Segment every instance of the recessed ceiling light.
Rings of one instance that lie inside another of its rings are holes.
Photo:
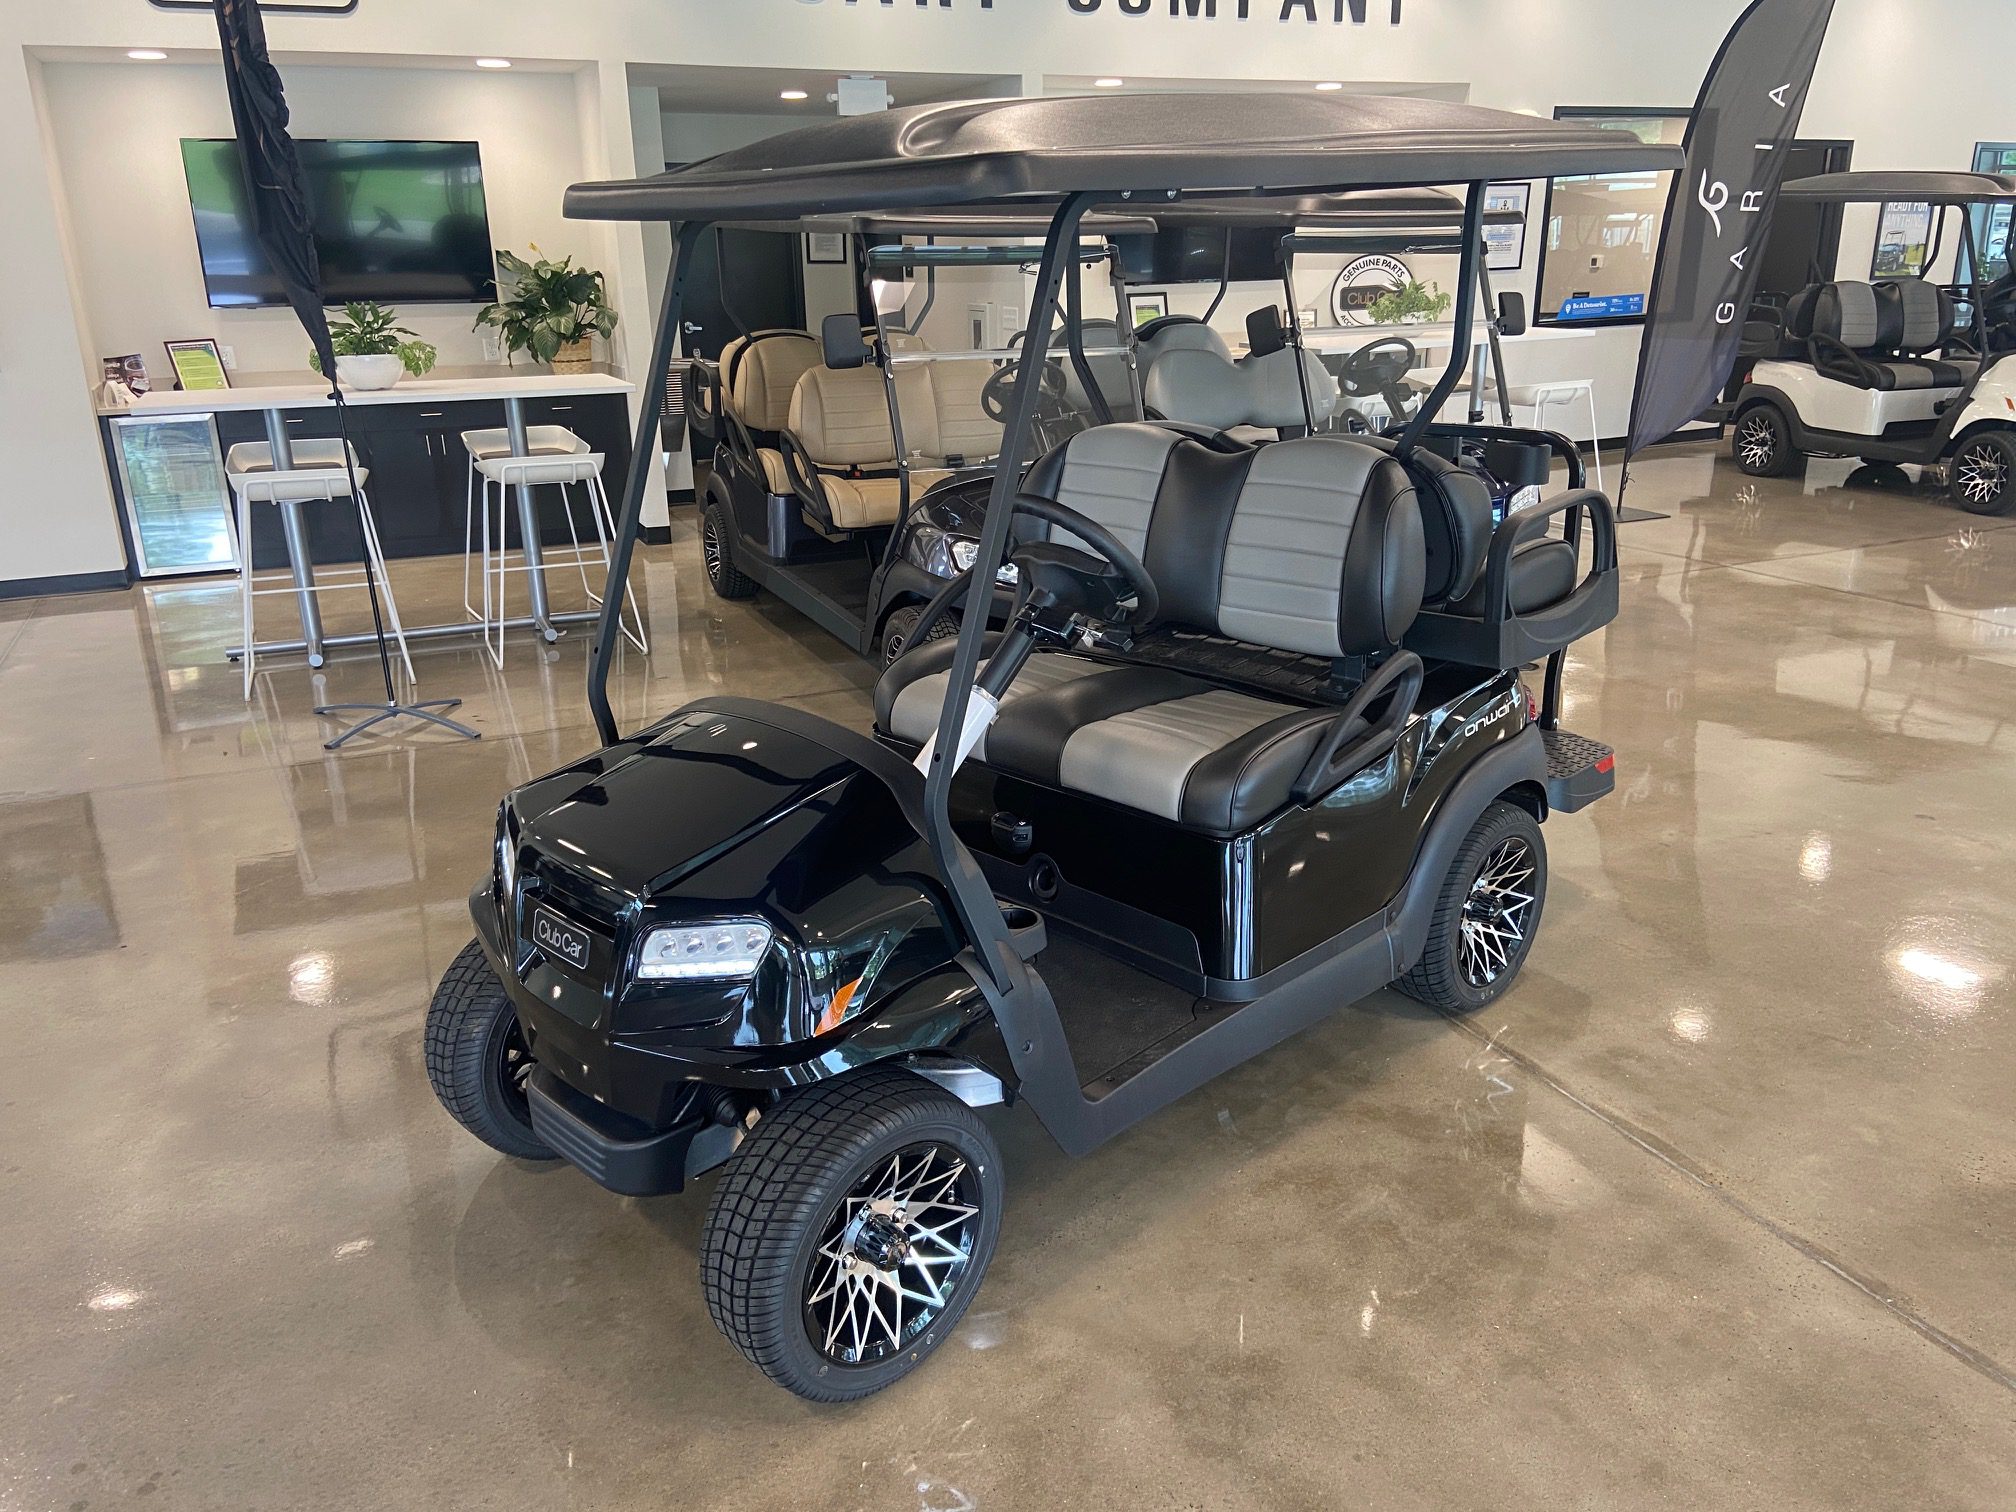
[[[1115,88],[1122,87],[1125,83],[1124,79],[1116,77],[1105,77],[1094,80],[1095,87],[1102,88]]]
[[[126,56],[130,59],[138,61],[163,61],[169,56],[165,51],[150,49],[132,49],[127,52]]]
[[[793,102],[803,101],[809,98],[808,91],[801,89],[785,89],[780,92],[780,99]]]
[[[475,59],[475,65],[480,68],[487,69],[507,69],[513,66],[511,60],[492,57],[484,57]]]
[[[1318,82],[1314,87],[1320,91],[1341,91],[1344,86],[1341,82],[1335,81]]]

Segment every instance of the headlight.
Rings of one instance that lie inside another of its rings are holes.
[[[653,928],[643,939],[637,974],[641,980],[730,981],[752,977],[772,941],[772,929],[758,920],[733,920],[698,926],[673,926]]]
[[[979,544],[973,540],[954,538],[950,544],[951,555],[956,569],[961,572],[971,570],[977,559]],[[1013,586],[1019,579],[1019,571],[1012,562],[1003,564],[996,572],[996,581],[1001,584]]]

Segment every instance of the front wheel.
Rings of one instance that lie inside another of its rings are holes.
[[[439,1102],[464,1128],[499,1152],[522,1159],[550,1160],[558,1157],[533,1130],[525,1088],[534,1064],[512,1003],[477,942],[472,940],[451,963],[439,984],[426,1016],[423,1053],[430,1082]]]
[[[706,574],[715,593],[724,599],[743,600],[752,597],[758,589],[758,583],[735,567],[732,554],[732,531],[725,507],[717,498],[710,497],[702,514],[701,527],[701,543]]]
[[[1982,431],[1962,442],[1949,465],[1948,484],[1952,497],[1963,509],[1978,515],[2006,515],[2016,510],[2016,433],[2001,431]]]
[[[1444,1012],[1468,1014],[1486,1006],[1509,989],[1528,956],[1541,919],[1547,883],[1546,847],[1539,823],[1525,809],[1499,799],[1487,808],[1459,849],[1435,906],[1427,943],[1416,965],[1394,985],[1402,992]]]
[[[970,1109],[926,1081],[900,1069],[878,1066],[802,1090],[765,1115],[728,1165],[711,1201],[701,1241],[702,1284],[710,1313],[728,1340],[771,1379],[807,1400],[836,1401],[863,1397],[898,1381],[941,1345],[976,1294],[998,1237],[1004,1188],[999,1151],[984,1124]]]
[[[960,621],[955,615],[941,615],[922,635],[917,632],[924,605],[907,605],[892,612],[885,622],[882,640],[883,665],[892,665],[910,646],[955,636],[960,629]]]
[[[1780,477],[1793,470],[1799,455],[1792,443],[1789,425],[1784,415],[1774,404],[1762,403],[1745,412],[1737,421],[1733,445],[1734,457],[1741,472],[1754,477]]]

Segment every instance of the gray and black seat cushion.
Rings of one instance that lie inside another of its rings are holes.
[[[1396,646],[1419,610],[1425,566],[1419,512],[1407,474],[1388,456],[1343,438],[1305,438],[1229,455],[1151,424],[1123,424],[1084,431],[1037,465],[1024,487],[1097,519],[1143,559],[1161,595],[1164,622],[1256,646],[1333,659],[1376,654]],[[1321,745],[1340,734],[1341,709],[1259,696],[1171,668],[1045,651],[1030,658],[976,756],[998,771],[1124,805],[1210,834],[1236,834],[1288,805],[1298,776]],[[885,673],[876,692],[877,727],[900,740],[922,744],[937,728],[955,643],[943,640],[910,650]]]
[[[1944,356],[1943,350],[1955,337],[1955,312],[1952,298],[1942,289],[1920,278],[1889,281],[1875,285],[1878,299],[1895,308],[1898,333],[1895,362],[1926,368],[1933,387],[1960,387],[1978,370],[1978,362]]]
[[[1896,358],[1903,335],[1903,310],[1900,301],[1884,298],[1874,284],[1846,281],[1821,286],[1806,313],[1813,364],[1826,375],[1863,388],[1883,392],[1925,390],[1944,386],[1930,366]]]

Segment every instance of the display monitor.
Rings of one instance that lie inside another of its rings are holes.
[[[1282,275],[1279,247],[1286,228],[1246,227],[1231,229],[1229,240],[1225,228],[1193,225],[1167,227],[1158,232],[1118,237],[1123,265],[1131,282],[1198,283],[1278,281]]]
[[[495,271],[479,148],[476,142],[309,140],[298,143],[311,204],[325,296],[331,305],[372,299],[389,305],[491,301],[496,298]],[[284,290],[255,241],[236,141],[183,139],[182,151],[209,305],[218,308],[284,305]]]

